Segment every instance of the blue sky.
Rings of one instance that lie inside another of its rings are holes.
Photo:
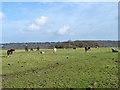
[[[2,5],[2,11],[0,11],[1,14],[3,18],[1,19],[3,20],[2,39],[3,42],[38,42],[57,41],[78,40],[118,40],[118,3],[116,2],[112,3],[108,2],[101,3],[93,2],[80,2],[74,3],[76,2],[4,2]]]

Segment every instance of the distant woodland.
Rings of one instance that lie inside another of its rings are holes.
[[[41,49],[51,49],[55,47],[58,48],[81,48],[86,46],[91,47],[118,47],[118,41],[79,41],[81,40],[72,41],[68,40],[70,41],[58,42],[36,42],[22,43],[8,43],[0,44],[3,50],[4,49],[12,49],[10,48],[19,49],[24,49],[27,45],[28,48],[32,48],[35,49],[39,47]]]

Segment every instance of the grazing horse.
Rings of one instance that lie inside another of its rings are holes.
[[[86,52],[92,48],[89,47],[85,47],[85,52]]]
[[[29,49],[32,51],[33,51],[33,48]]]
[[[10,56],[8,55],[12,55],[15,50],[16,49],[11,49],[7,51],[7,55]]]
[[[88,47],[85,47],[85,52],[89,51],[88,50]]]
[[[53,50],[53,53],[56,53],[57,49],[55,47]]]
[[[112,48],[112,52],[119,52],[119,50],[114,50],[116,49]]]

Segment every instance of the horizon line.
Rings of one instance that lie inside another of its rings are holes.
[[[43,42],[41,43],[52,42],[60,42],[73,41],[120,41],[120,40],[66,40],[62,41],[33,41],[21,42],[0,42],[0,44],[15,43],[40,43]]]

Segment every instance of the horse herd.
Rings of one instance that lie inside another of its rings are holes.
[[[7,56],[8,56],[12,55],[15,50],[16,49],[9,49],[11,50],[7,50]],[[86,52],[92,48],[89,47],[85,47],[85,52]],[[112,48],[112,52],[120,52],[119,50],[114,50],[116,49]],[[58,48],[53,48],[53,53],[56,53],[57,49]],[[45,52],[39,52],[42,54],[47,53]],[[77,49],[75,48],[74,48],[72,49]],[[33,49],[30,50],[33,51]],[[97,46],[97,48],[98,48],[98,47]]]
[[[7,50],[7,56],[9,56],[13,54],[14,51],[15,53],[15,49],[11,49]],[[87,52],[90,48],[91,47],[85,47],[85,52]],[[53,48],[53,53],[56,53],[57,49],[58,48]],[[47,53],[45,52],[39,52],[42,54]],[[32,51],[33,51],[33,49],[29,49]],[[72,48],[75,49],[77,48]]]

